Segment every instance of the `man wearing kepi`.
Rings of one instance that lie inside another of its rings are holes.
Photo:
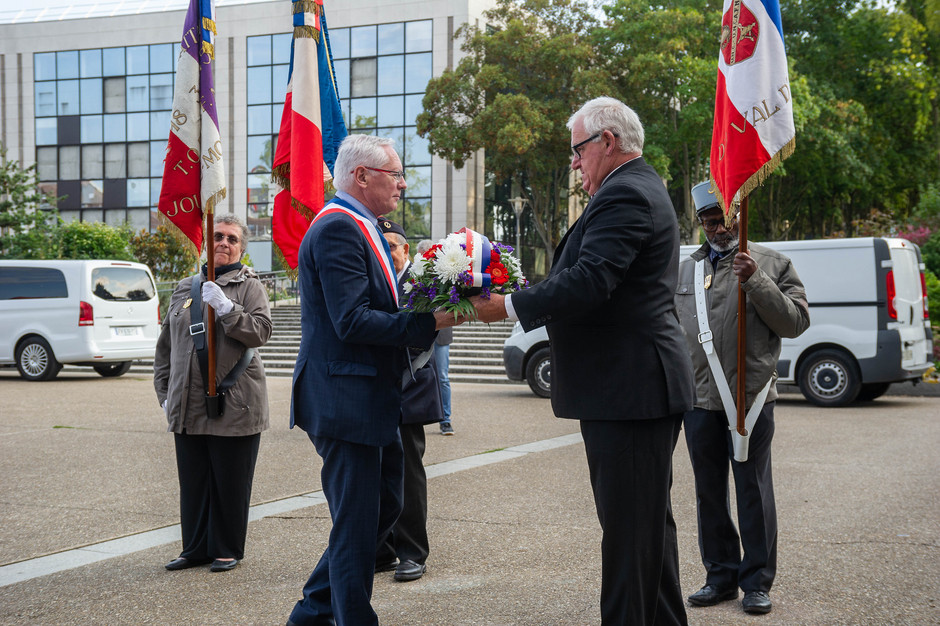
[[[679,239],[676,213],[658,173],[642,159],[644,132],[632,109],[612,98],[598,98],[587,103],[567,121],[571,133],[572,169],[581,171],[582,187],[592,199],[557,247],[549,276],[539,284],[504,298],[497,295],[473,300],[483,321],[518,318],[526,331],[545,324],[551,341],[553,411],[560,417],[580,420],[599,522],[603,532],[601,610],[604,625],[686,624],[686,614],[679,581],[676,528],[671,509],[672,456],[684,412],[693,406],[692,368],[674,308]],[[603,363],[602,371],[585,364]]]
[[[337,196],[316,215],[299,248],[299,283],[302,319],[302,336],[292,386],[291,423],[306,431],[322,460],[321,482],[333,523],[327,548],[309,578],[287,624],[332,624],[362,626],[379,623],[370,604],[378,539],[388,533],[402,509],[403,448],[398,433],[403,372],[407,368],[406,347],[431,348],[436,328],[455,324],[453,314],[399,312],[396,275],[388,244],[377,227],[376,216],[394,211],[406,184],[392,139],[350,134],[341,143],[334,168]]]
[[[738,597],[738,588],[744,590],[743,608],[747,613],[764,614],[773,608],[769,595],[776,571],[777,527],[771,468],[771,444],[774,432],[775,370],[781,347],[781,337],[797,337],[809,327],[809,312],[804,288],[788,257],[752,242],[746,252],[739,251],[736,223],[727,223],[707,180],[692,189],[693,199],[708,242],[681,263],[676,298],[677,309],[693,361],[696,387],[695,408],[684,417],[686,440],[694,472],[697,501],[699,546],[706,571],[705,586],[688,598],[693,606],[709,606]],[[729,419],[736,421],[736,408],[723,406],[721,385],[730,400],[737,392],[737,314],[739,281],[746,295],[746,409],[760,412],[749,436],[747,461],[735,461]],[[740,538],[729,512],[728,474],[729,462],[734,476]],[[711,343],[717,358],[711,366],[701,339]],[[697,298],[703,314],[697,313]]]

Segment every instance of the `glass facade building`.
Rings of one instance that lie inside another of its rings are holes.
[[[95,221],[153,231],[159,223],[157,207],[161,186],[185,2],[179,10],[0,25],[0,140],[10,157],[28,165],[35,163],[42,190],[56,198],[60,215],[67,220]],[[483,158],[473,160],[460,171],[429,153],[427,140],[417,136],[416,123],[428,81],[459,61],[460,51],[452,33],[463,23],[478,19],[487,2],[436,0],[406,6],[395,0],[347,0],[326,5],[335,76],[348,131],[395,138],[409,185],[393,218],[404,225],[410,239],[437,238],[464,225],[483,229]],[[261,269],[270,258],[271,218],[274,197],[280,189],[271,181],[271,169],[288,79],[291,43],[290,3],[285,0],[241,2],[233,0],[217,6],[215,85],[227,180],[227,196],[215,210],[230,211],[246,220],[252,236],[249,252]]]

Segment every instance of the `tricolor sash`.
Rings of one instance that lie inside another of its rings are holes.
[[[341,199],[335,198],[319,212],[311,222],[311,226],[322,217],[329,214],[343,213],[354,219],[382,268],[396,306],[398,306],[397,276],[392,265],[389,257],[385,252],[386,243],[376,227],[364,217],[354,210],[341,204]]]

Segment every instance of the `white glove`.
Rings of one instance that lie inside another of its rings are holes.
[[[201,295],[204,302],[212,306],[215,311],[221,315],[225,315],[233,309],[234,305],[233,301],[225,296],[221,288],[214,282],[208,281],[203,283],[201,291]]]

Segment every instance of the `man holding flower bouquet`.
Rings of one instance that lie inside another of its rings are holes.
[[[639,119],[631,109],[613,98],[597,98],[588,102],[567,121],[571,134],[571,169],[581,171],[582,187],[592,199],[557,247],[549,276],[536,286],[504,296],[496,293],[471,299],[482,322],[507,318],[520,320],[525,330],[545,325],[551,341],[553,412],[559,417],[580,420],[598,516],[603,533],[601,606],[602,624],[687,624],[679,577],[676,528],[671,509],[672,456],[684,412],[692,406],[694,395],[691,364],[673,304],[677,281],[679,239],[676,213],[659,175],[642,157],[644,134]]]
[[[295,606],[287,623],[296,625],[332,623],[367,625],[379,623],[371,604],[376,551],[379,538],[385,536],[402,510],[403,450],[398,430],[401,407],[403,371],[408,367],[406,347],[431,348],[437,328],[455,325],[460,320],[451,313],[399,312],[397,280],[388,243],[377,228],[377,216],[394,211],[407,184],[392,139],[350,134],[341,143],[334,167],[336,196],[316,215],[299,248],[299,283],[302,318],[302,335],[292,386],[291,423],[306,431],[322,460],[321,482],[333,523],[328,546],[304,587],[302,598]]]

